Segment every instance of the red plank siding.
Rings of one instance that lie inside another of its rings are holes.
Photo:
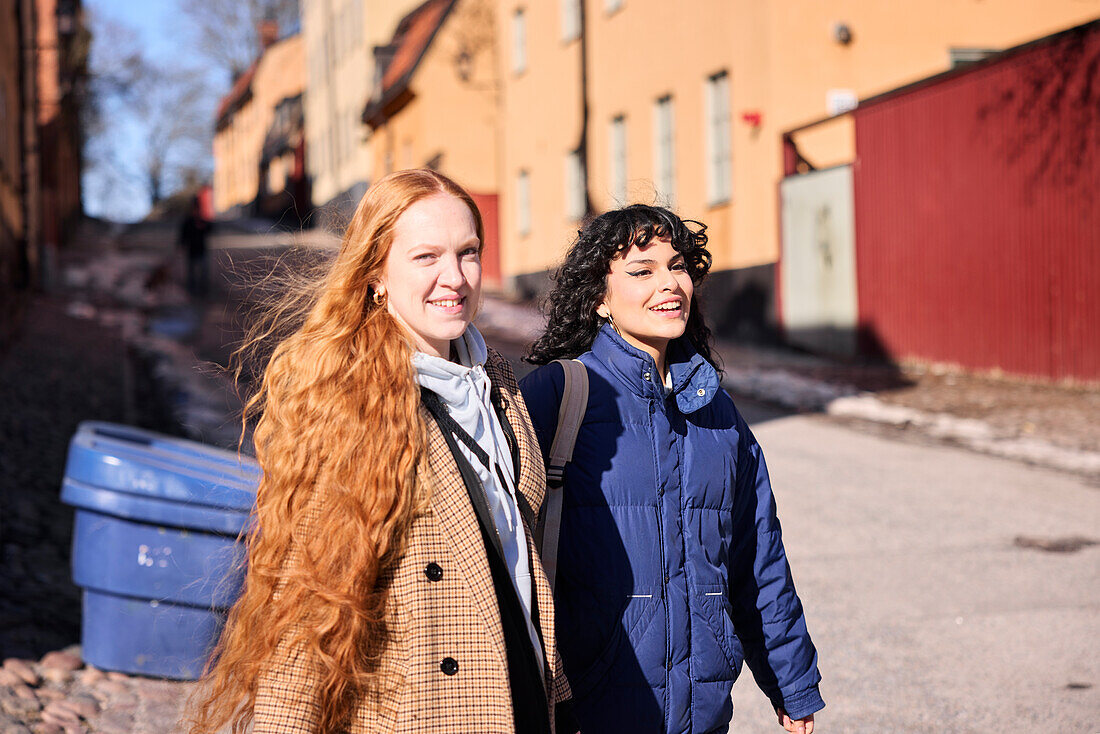
[[[968,368],[1060,379],[1100,380],[1100,21],[1030,45],[964,73],[952,74],[867,102],[855,111],[856,149],[854,184],[860,325],[890,356],[953,363]]]

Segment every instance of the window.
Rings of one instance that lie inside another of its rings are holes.
[[[627,202],[627,159],[626,124],[624,116],[620,115],[612,119],[610,127],[609,143],[610,155],[610,186],[612,196],[617,206],[624,206]]]
[[[731,140],[729,94],[730,93],[728,72],[722,71],[710,77],[706,82],[707,168],[707,183],[708,201],[713,204],[728,201],[731,195]]]
[[[517,213],[517,228],[520,236],[525,236],[529,234],[531,230],[531,196],[529,175],[526,170],[522,170],[517,174],[516,189]]]
[[[358,127],[354,109],[349,108],[346,112],[346,122],[345,126],[346,142],[346,156],[350,158],[356,155],[356,135]]]
[[[656,101],[654,109],[654,133],[655,161],[654,180],[658,203],[671,208],[675,205],[675,161],[673,100],[671,96],[665,96]]]
[[[580,2],[583,0],[560,0],[561,30],[561,37],[563,42],[568,42],[573,40],[579,38],[581,29],[581,11]]]
[[[333,121],[334,151],[335,155],[334,167],[339,168],[342,164],[345,158],[345,153],[344,148],[345,140],[343,130],[344,126],[343,121],[343,115],[338,111],[334,114]]]
[[[569,220],[576,221],[582,219],[585,213],[586,207],[585,174],[580,152],[574,151],[567,154],[565,160],[565,186],[566,215]]]
[[[513,43],[512,66],[513,73],[517,74],[522,74],[527,69],[526,50],[526,17],[524,8],[518,8],[513,15],[512,22],[512,39]]]

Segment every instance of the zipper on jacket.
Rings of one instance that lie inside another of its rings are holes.
[[[666,652],[664,664],[665,671],[664,676],[665,683],[664,692],[663,731],[668,731],[670,680],[672,657],[672,645],[669,614],[668,587],[668,574],[666,566],[665,549],[665,536],[663,528],[662,512],[665,492],[661,486],[661,473],[658,469],[656,473],[656,482],[657,506],[655,507],[659,542],[658,546],[660,563],[661,601],[665,616],[665,632]],[[656,437],[654,418],[656,410],[656,401],[652,398],[648,398],[649,407],[651,440],[656,458],[659,454],[655,443]]]

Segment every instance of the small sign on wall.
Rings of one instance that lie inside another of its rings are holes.
[[[858,97],[853,89],[829,89],[826,94],[826,102],[827,110],[829,115],[838,115],[855,109],[858,105]]]

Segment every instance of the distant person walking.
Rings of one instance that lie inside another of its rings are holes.
[[[203,216],[199,199],[196,195],[192,200],[190,211],[182,223],[179,236],[179,244],[185,251],[187,262],[187,289],[193,295],[205,295],[208,289],[207,238],[212,224]]]

